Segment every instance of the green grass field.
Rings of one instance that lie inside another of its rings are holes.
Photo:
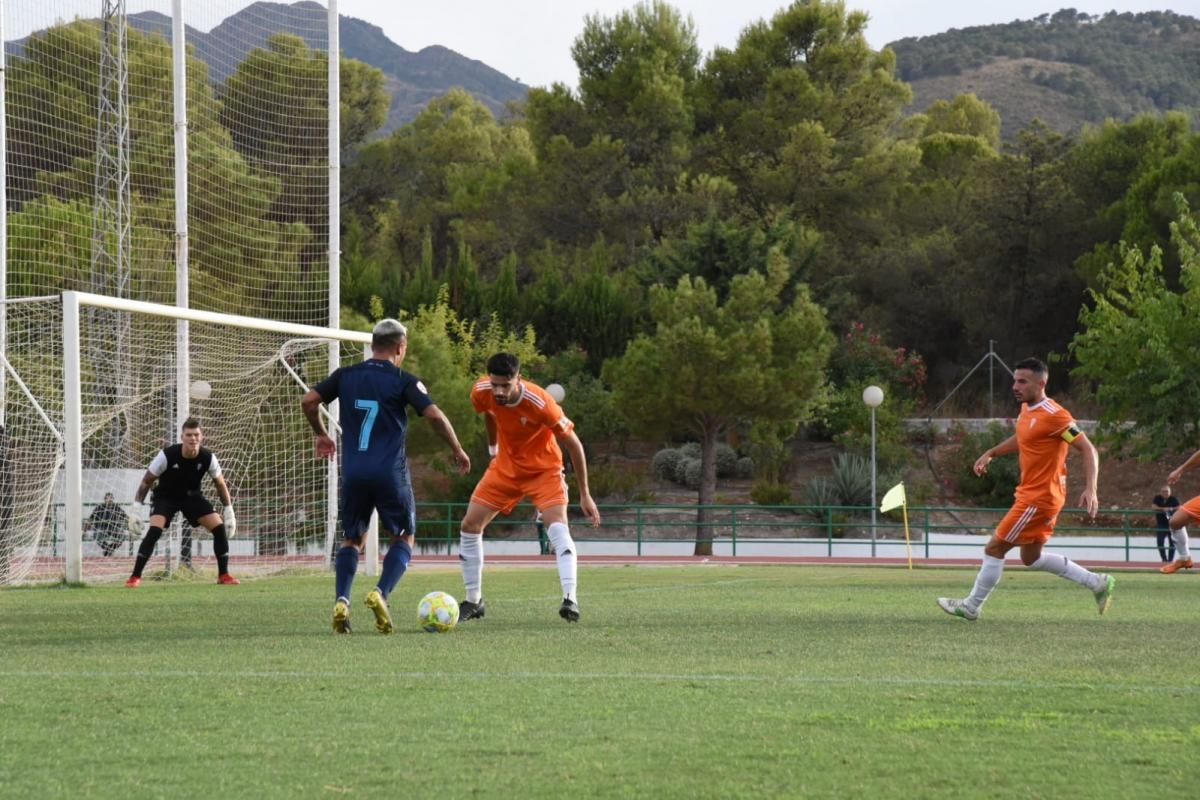
[[[21,797],[719,798],[818,797],[967,798],[1192,798],[1200,795],[1200,675],[1197,670],[1200,578],[1140,573],[1120,575],[1113,609],[1099,618],[1089,592],[1058,578],[1010,568],[978,624],[952,619],[935,607],[937,595],[965,595],[975,571],[875,567],[588,567],[581,570],[583,622],[571,627],[557,618],[558,578],[552,569],[490,569],[486,577],[488,616],[444,635],[422,634],[413,620],[417,598],[434,588],[460,594],[458,571],[413,569],[391,599],[400,633],[379,637],[361,600],[374,582],[358,577],[350,638],[329,633],[332,577],[307,576],[248,581],[238,588],[183,582],[149,583],[136,591],[113,587],[0,590],[0,797]]]

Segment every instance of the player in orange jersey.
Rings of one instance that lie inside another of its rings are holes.
[[[497,514],[510,512],[524,497],[529,497],[543,518],[555,557],[564,596],[558,614],[569,622],[578,621],[580,614],[577,598],[577,557],[567,521],[567,488],[563,475],[563,459],[559,444],[569,453],[578,485],[582,510],[597,527],[601,517],[588,489],[586,457],[572,421],[566,417],[556,401],[545,390],[521,377],[518,356],[500,352],[487,360],[488,375],[477,381],[470,396],[477,412],[487,415],[487,425],[493,458],[484,475],[474,491],[461,526],[460,553],[466,596],[460,607],[460,621],[484,617],[486,608],[482,595],[483,546],[481,533]]]
[[[1193,561],[1190,555],[1189,540],[1186,524],[1193,519],[1200,519],[1200,495],[1190,499],[1176,510],[1169,519],[1170,533],[1176,552],[1176,558],[1171,562],[1160,567],[1160,573],[1171,574],[1181,569],[1192,569]],[[1168,486],[1173,486],[1187,469],[1200,461],[1200,451],[1196,451],[1181,465],[1170,473],[1167,479]]]
[[[1043,552],[1043,547],[1052,535],[1058,515],[1065,502],[1067,448],[1073,448],[1083,456],[1086,485],[1079,502],[1092,518],[1097,514],[1098,455],[1095,448],[1078,427],[1068,411],[1044,394],[1049,371],[1046,364],[1034,357],[1017,363],[1014,370],[1013,393],[1022,404],[1014,435],[982,454],[974,465],[975,474],[983,475],[994,456],[1019,453],[1021,479],[1015,493],[1015,502],[986,545],[982,565],[971,593],[964,599],[938,598],[938,604],[947,614],[973,621],[978,619],[981,607],[1001,578],[1006,553],[1019,546],[1022,562],[1027,566],[1066,578],[1086,587],[1093,592],[1100,614],[1104,614],[1110,605],[1115,582],[1111,576],[1091,572],[1061,555]]]

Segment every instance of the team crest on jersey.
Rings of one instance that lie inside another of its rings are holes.
[[[416,383],[418,390],[424,394],[428,394],[428,391],[422,381],[418,379]]]

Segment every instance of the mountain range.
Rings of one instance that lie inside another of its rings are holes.
[[[383,72],[391,101],[388,117],[382,132],[387,132],[413,119],[428,102],[453,87],[463,87],[499,116],[508,102],[523,99],[529,88],[480,61],[469,58],[445,47],[434,45],[413,53],[391,41],[378,26],[341,14],[339,33],[341,50],[345,56],[370,64]],[[266,2],[256,2],[224,20],[207,33],[188,26],[185,35],[197,56],[209,66],[211,79],[218,83],[225,80],[233,68],[253,49],[264,45],[271,34],[278,31],[293,32],[305,39],[310,46],[323,49],[327,46],[325,28],[327,13],[325,7],[313,2],[298,2],[290,5]],[[140,30],[170,36],[171,19],[154,11],[128,15],[129,24]],[[320,33],[305,35],[306,30]]]

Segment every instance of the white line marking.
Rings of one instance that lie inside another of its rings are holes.
[[[1200,694],[1200,685],[1170,685],[1104,682],[1049,682],[1014,679],[981,680],[975,679],[887,677],[839,677],[749,674],[592,672],[517,672],[405,672],[405,678],[444,681],[448,678],[500,681],[589,681],[761,683],[777,686],[782,684],[800,687],[845,686],[882,688],[891,687],[964,688],[1031,690],[1042,689],[1167,694]],[[66,671],[4,670],[0,674],[2,679],[68,680],[111,678],[116,679],[142,678],[149,679],[212,679],[226,681],[234,679],[289,680],[342,680],[346,674],[342,671],[198,671],[192,670]]]

